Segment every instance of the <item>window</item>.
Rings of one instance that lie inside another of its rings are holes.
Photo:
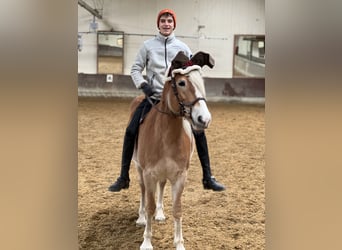
[[[259,35],[235,35],[234,42],[234,50],[233,77],[265,77],[265,36],[263,35],[257,36]]]
[[[107,73],[114,74],[123,74],[123,53],[124,37],[123,32],[99,31],[98,30],[97,43],[97,71],[100,75],[102,73],[109,74]]]

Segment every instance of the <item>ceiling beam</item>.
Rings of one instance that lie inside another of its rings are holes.
[[[84,8],[93,15],[100,19],[102,19],[102,16],[97,9],[94,9],[90,6],[84,1],[82,0],[78,0],[78,4]]]

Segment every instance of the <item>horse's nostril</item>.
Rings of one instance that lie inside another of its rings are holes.
[[[202,116],[199,116],[198,118],[198,122],[203,124],[204,122]]]

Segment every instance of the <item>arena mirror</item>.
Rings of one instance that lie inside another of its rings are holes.
[[[240,77],[261,78],[265,78],[265,35],[234,35],[234,49],[233,72],[233,77]]]
[[[123,74],[123,58],[124,33],[116,31],[98,31],[97,36],[97,72],[100,74]]]

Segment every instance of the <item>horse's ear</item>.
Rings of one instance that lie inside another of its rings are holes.
[[[214,59],[209,54],[201,51],[197,53],[190,59],[194,65],[198,65],[202,67],[205,65],[210,66],[208,67],[213,68],[215,64],[215,63]]]
[[[183,51],[179,51],[172,61],[171,64],[171,66],[169,70],[168,75],[169,77],[171,74],[172,70],[182,68],[185,66],[188,61],[189,63],[189,58],[185,55]]]
[[[189,61],[189,58],[183,53],[185,52],[180,51],[180,53],[179,51],[173,60],[172,60],[171,64],[173,69],[182,68],[183,68],[185,64]]]

